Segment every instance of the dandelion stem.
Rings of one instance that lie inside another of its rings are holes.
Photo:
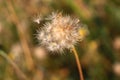
[[[4,52],[0,50],[0,56],[1,56],[7,60],[10,65],[14,68],[17,74],[20,79],[21,80],[21,79],[24,80],[28,80],[26,76],[19,68],[10,58],[5,54],[7,53],[4,53]]]
[[[84,80],[83,75],[83,74],[80,62],[77,52],[74,46],[73,46],[72,50],[76,60],[77,65],[79,72],[80,80]]]

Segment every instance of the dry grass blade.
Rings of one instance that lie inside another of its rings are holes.
[[[26,38],[25,33],[22,27],[23,26],[20,22],[20,21],[17,16],[12,5],[11,0],[7,0],[9,1],[6,1],[8,9],[10,12],[10,17],[15,24],[17,29],[18,34],[20,39],[21,45],[23,49],[26,61],[27,67],[29,70],[32,70],[34,66],[33,59],[32,58],[30,49]]]

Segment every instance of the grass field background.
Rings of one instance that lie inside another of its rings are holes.
[[[81,63],[85,80],[120,80],[120,0],[0,0],[0,54],[4,54],[0,57],[0,80],[21,80],[25,79],[25,77],[29,80],[79,80],[79,76],[76,63],[75,64],[75,59],[73,55],[70,51],[71,50],[65,50],[63,54],[49,53],[44,52],[40,47],[37,39],[36,38],[37,29],[39,29],[45,21],[40,22],[40,24],[33,22],[33,18],[37,16],[36,15],[40,14],[43,18],[48,15],[52,12],[61,11],[65,14],[70,15],[70,16],[79,18],[81,22],[87,26],[89,30],[89,35],[81,42],[76,45],[75,46],[79,54],[79,56]],[[23,71],[24,75],[20,75],[23,74],[18,70]],[[19,70],[15,68],[19,66]]]

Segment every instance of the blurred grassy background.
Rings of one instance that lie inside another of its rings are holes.
[[[40,48],[39,47],[37,39],[35,38],[36,30],[41,26],[36,23],[34,23],[32,19],[33,19],[34,15],[40,13],[43,17],[54,11],[61,11],[65,14],[67,14],[80,18],[81,21],[88,26],[90,33],[88,37],[82,42],[77,44],[76,46],[81,62],[85,79],[86,80],[120,80],[120,0],[0,0],[0,51],[4,52],[12,61],[16,63],[16,64],[25,74],[30,80],[79,80],[79,77],[74,57],[69,50],[65,50],[65,54],[61,55],[57,54],[53,55],[45,52]],[[10,61],[6,61],[1,55],[0,57],[0,80],[19,80],[20,78],[17,73],[16,75],[16,71],[13,66],[7,63]]]

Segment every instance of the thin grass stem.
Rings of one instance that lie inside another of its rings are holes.
[[[5,54],[7,53],[4,53],[4,52],[0,50],[0,56],[1,56],[5,59],[6,59],[8,63],[12,66],[15,71],[20,79],[21,80],[21,79],[24,80],[28,80],[26,76],[19,68],[10,58]]]

